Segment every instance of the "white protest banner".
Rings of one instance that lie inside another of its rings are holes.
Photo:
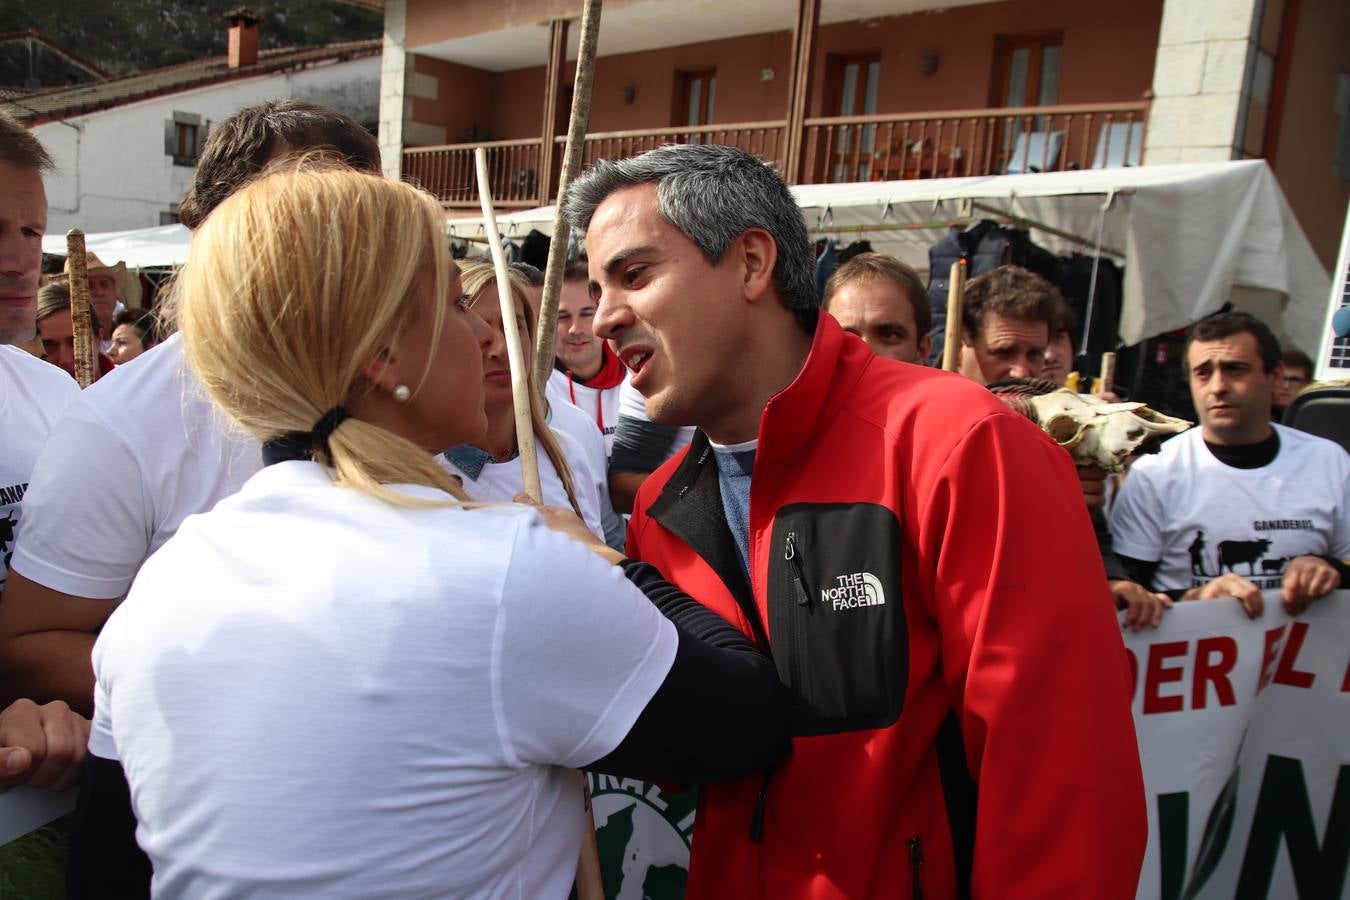
[[[72,811],[75,805],[76,791],[55,792],[23,787],[18,787],[0,796],[0,846],[34,830]]]
[[[1298,618],[1286,614],[1277,591],[1268,591],[1263,616],[1249,621],[1236,600],[1181,603],[1167,613],[1161,627],[1124,636],[1134,675],[1133,707],[1147,794],[1150,835],[1137,900],[1186,900],[1350,897],[1347,868],[1350,863],[1350,591],[1340,591],[1316,601]]]

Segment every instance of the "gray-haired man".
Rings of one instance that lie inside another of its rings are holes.
[[[825,898],[999,896],[1133,897],[1146,836],[1142,781],[1129,707],[1129,680],[1118,631],[1106,598],[1091,531],[1070,460],[1038,429],[967,379],[879,358],[817,309],[811,246],[801,214],[784,182],[760,161],[730,147],[670,146],[625,161],[598,163],[570,187],[564,206],[573,225],[586,230],[596,329],[629,368],[652,421],[700,428],[689,448],[653,473],[639,491],[626,548],[771,651],[793,708],[793,753],[774,772],[702,789],[687,896]],[[1031,517],[1048,515],[1069,523],[1060,566],[1044,567]]]

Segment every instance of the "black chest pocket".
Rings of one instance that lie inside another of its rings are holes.
[[[780,508],[773,527],[768,588],[769,628],[777,670],[791,697],[791,728],[793,735],[810,736],[890,726],[900,717],[908,676],[908,638],[900,592],[900,528],[895,512],[877,504],[794,504]]]

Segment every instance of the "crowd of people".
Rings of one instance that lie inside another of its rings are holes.
[[[152,313],[126,307],[126,266],[89,257],[90,305],[100,380],[77,389],[68,276],[39,284],[48,154],[27,130],[0,119],[0,634],[0,787],[82,788],[71,849],[70,896],[567,896],[586,819],[579,769],[700,788],[688,897],[1133,897],[1148,831],[1121,628],[1157,627],[1175,602],[1236,597],[1253,617],[1275,587],[1295,615],[1350,579],[1350,456],[1339,446],[1272,421],[1311,375],[1308,358],[1284,353],[1267,325],[1244,313],[1220,312],[1192,328],[1183,359],[1200,425],[1135,463],[1122,482],[1083,465],[990,390],[1013,379],[1068,379],[1077,329],[1060,291],[1033,272],[1003,265],[966,284],[956,375],[928,367],[933,316],[923,279],[900,259],[872,252],[849,259],[818,290],[810,238],[790,190],[770,168],[735,148],[683,144],[593,165],[569,187],[562,208],[587,249],[563,274],[552,377],[527,389],[544,505],[527,504],[496,270],[488,262],[451,260],[438,203],[416,187],[382,178],[376,141],[351,119],[313,104],[285,100],[244,109],[212,129],[180,211],[195,233],[189,260]],[[538,329],[541,273],[517,262],[505,284],[522,335]]]

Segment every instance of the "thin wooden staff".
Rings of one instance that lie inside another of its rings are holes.
[[[522,467],[525,492],[537,503],[543,503],[529,404],[530,374],[526,368],[516,316],[515,304],[511,295],[506,262],[499,239],[489,242],[496,275],[496,281],[512,377],[513,402],[516,424],[517,443]],[[578,900],[605,900],[598,855],[598,848],[589,791],[582,774],[578,772],[583,781],[587,823],[578,863],[576,882]],[[480,203],[488,234],[494,237],[498,232],[487,171],[486,150],[480,146],[474,151]]]
[[[70,311],[72,324],[75,377],[80,387],[85,388],[94,382],[96,375],[96,353],[93,343],[93,333],[85,241],[83,232],[77,228],[67,231],[67,253],[69,272]]]
[[[566,190],[580,168],[591,107],[594,69],[602,0],[585,0],[581,22],[581,34],[574,82],[573,101],[559,184],[553,229],[546,269],[538,327],[535,337],[535,381],[540,391],[544,390],[554,365],[554,347],[559,300],[568,245],[569,225],[563,213],[562,203]],[[553,150],[550,136],[547,153]]]
[[[963,294],[966,271],[965,259],[952,263],[949,276],[949,290],[942,369],[956,373],[960,367],[960,348],[963,329],[962,317],[963,313]]]
[[[543,500],[530,408],[529,373],[526,366],[517,321],[517,310],[511,293],[508,270],[500,241],[489,241],[496,276],[496,282],[512,379],[513,404],[516,427],[516,441],[523,474],[524,490],[535,503],[542,504]],[[475,150],[477,183],[482,211],[490,236],[498,233],[487,169],[485,148],[480,147]]]
[[[1116,368],[1116,352],[1107,351],[1103,353],[1101,361],[1100,378],[1100,385],[1096,393],[1100,394],[1113,391]]]

